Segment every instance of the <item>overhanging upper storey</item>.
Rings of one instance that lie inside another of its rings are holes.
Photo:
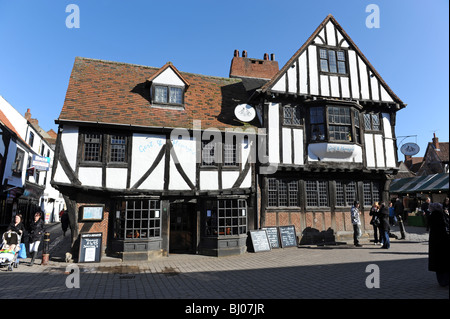
[[[261,92],[269,94],[283,94],[295,96],[329,98],[348,100],[354,100],[364,103],[392,105],[396,111],[406,106],[400,99],[389,87],[352,40],[337,22],[332,15],[328,15],[306,42],[291,58],[281,70],[268,82],[261,88]]]

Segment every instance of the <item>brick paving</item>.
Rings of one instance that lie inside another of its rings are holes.
[[[237,300],[284,299],[449,299],[449,290],[438,285],[434,273],[428,271],[428,237],[421,227],[408,227],[406,240],[391,240],[391,249],[385,250],[365,240],[363,247],[357,248],[349,245],[320,247],[312,246],[297,248],[275,249],[269,252],[249,253],[243,255],[222,258],[193,255],[172,255],[149,262],[122,262],[106,257],[101,263],[78,264],[80,288],[67,288],[66,281],[69,275],[65,271],[69,264],[61,261],[54,261],[58,254],[61,257],[68,244],[69,237],[62,237],[58,223],[49,229],[53,236],[50,246],[51,261],[45,266],[41,265],[27,266],[27,260],[11,272],[4,268],[0,268],[0,298],[51,299],[229,299]],[[366,287],[366,279],[371,273],[366,271],[366,267],[373,264],[379,268],[380,288],[370,288]]]

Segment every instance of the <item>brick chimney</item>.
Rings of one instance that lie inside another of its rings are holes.
[[[274,60],[274,54],[272,53],[269,60],[269,54],[267,53],[264,54],[263,59],[248,58],[246,50],[242,51],[242,55],[243,56],[239,57],[239,51],[234,49],[234,55],[231,64],[229,77],[246,77],[264,79],[270,79],[279,71],[279,67],[278,62]]]
[[[24,116],[27,121],[30,121],[31,117],[30,108],[28,108],[27,111]]]
[[[439,141],[434,132],[433,135],[432,143],[435,149],[439,150]]]

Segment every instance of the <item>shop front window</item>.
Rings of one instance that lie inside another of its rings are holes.
[[[214,237],[221,236],[226,236],[246,234],[247,232],[247,205],[245,199],[220,199],[207,201],[205,206],[206,214],[205,219],[206,223],[205,231],[205,235]]]
[[[130,200],[117,203],[116,212],[115,239],[148,239],[161,237],[161,204],[160,200],[148,199],[138,199],[134,200]]]

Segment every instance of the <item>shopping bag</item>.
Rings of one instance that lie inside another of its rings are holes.
[[[18,254],[18,258],[22,259],[26,259],[27,257],[25,244],[23,243],[20,244],[20,249]]]

